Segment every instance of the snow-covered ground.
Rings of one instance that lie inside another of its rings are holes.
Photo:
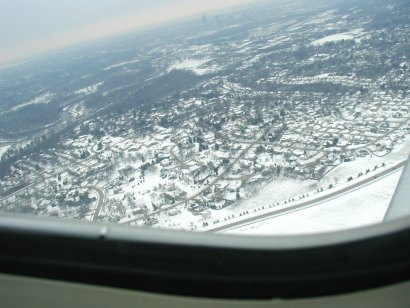
[[[303,233],[310,232],[316,232],[335,230],[342,228],[355,227],[375,223],[378,219],[384,215],[400,176],[395,173],[396,178],[392,175],[384,178],[374,183],[359,189],[351,193],[330,201],[316,205],[311,208],[305,208],[298,212],[308,211],[306,215],[310,214],[313,208],[319,209],[318,212],[314,212],[309,216],[310,224],[304,225],[294,231]],[[263,198],[248,199],[255,209],[256,204],[258,209],[255,213],[251,212],[243,216],[246,218],[259,216],[263,213],[274,212],[294,205],[320,197],[356,184],[402,162],[408,158],[409,152],[410,138],[406,137],[405,141],[385,157],[370,156],[362,158],[350,163],[344,163],[334,169],[321,181],[316,185],[325,189],[323,192],[310,192],[309,197],[300,200],[296,196],[306,192],[309,187],[312,190],[317,187],[313,184],[300,188],[300,191],[296,185],[294,192],[296,199],[294,202],[282,203],[272,208],[265,206],[281,200],[275,198],[277,193],[275,189],[279,191],[284,190],[290,186],[288,185],[281,187],[281,185],[271,187],[273,191],[262,189],[259,195]],[[326,206],[326,204],[338,204],[340,209],[346,208],[347,215],[356,209],[360,211],[356,220],[351,218],[351,216],[344,218],[340,214],[340,224],[335,224],[331,217],[338,217],[337,210],[332,206]],[[259,226],[265,226],[266,224],[257,222],[244,228],[245,231],[251,229],[258,233]],[[287,220],[283,225],[284,229],[280,229],[281,233],[293,232],[294,229],[289,228],[292,222]],[[242,220],[236,214],[234,219],[229,219],[229,223]],[[371,206],[373,204],[379,204],[368,210],[365,205]],[[270,219],[269,221],[274,221],[276,219],[284,219],[280,217]],[[235,210],[240,209],[244,212],[245,208],[235,207]],[[294,217],[294,212],[285,216],[293,217]],[[349,176],[352,176],[352,181],[346,181]],[[291,197],[292,189],[286,193]],[[294,224],[301,224],[300,220],[296,220]],[[265,235],[265,230],[263,227],[260,232]],[[333,189],[328,189],[330,183],[333,185]],[[223,226],[225,219],[218,224]],[[366,209],[371,213],[366,216]],[[376,185],[382,181],[381,187]],[[363,174],[358,178],[359,171]],[[380,193],[377,189],[383,189]],[[315,228],[309,228],[314,224]],[[367,168],[371,171],[366,173]],[[210,229],[215,228],[210,225]],[[243,230],[239,228],[234,230]]]
[[[333,35],[330,35],[314,41],[310,43],[315,46],[324,44],[330,42],[336,42],[344,40],[350,40],[357,39],[361,36],[364,35],[363,30],[364,29],[356,29],[351,31],[342,33],[338,33]]]
[[[341,183],[345,183],[348,177],[352,176],[354,179],[358,174],[360,172],[365,173],[368,168],[371,171],[373,171],[375,166],[378,166],[378,168],[384,163],[387,168],[392,166],[407,159],[409,155],[410,143],[410,136],[406,136],[405,140],[400,144],[395,147],[392,152],[382,157],[378,157],[374,155],[369,155],[365,157],[358,158],[354,161],[350,162],[345,162],[334,169],[328,174],[320,181],[319,185],[326,185],[330,184],[337,185]]]
[[[21,104],[10,109],[12,111],[17,111],[17,110],[27,106],[29,105],[38,104],[46,104],[50,102],[54,97],[54,95],[48,92],[44,94],[35,98],[28,102]]]
[[[3,155],[3,154],[7,152],[7,150],[12,146],[8,145],[6,146],[0,146],[0,160],[1,158]]]
[[[302,194],[310,192],[316,188],[316,184],[312,181],[302,180],[298,180],[287,178],[281,178],[272,181],[269,183],[261,187],[257,193],[252,197],[241,202],[235,207],[229,207],[221,211],[221,213],[225,210],[227,215],[237,213],[244,210],[252,210],[256,207],[260,207],[264,206],[267,207],[271,204],[275,202],[279,202],[288,199],[302,195]]]
[[[101,82],[84,88],[73,92],[76,94],[87,95],[91,94],[96,93],[101,86],[105,82]]]
[[[240,191],[240,201],[236,200],[236,193],[225,194],[225,198],[235,201],[233,205],[217,210],[209,210],[194,215],[188,211],[186,205],[179,205],[174,209],[180,213],[171,216],[166,211],[154,216],[159,220],[155,227],[164,228],[172,228],[201,231],[211,230],[246,219],[257,217],[266,213],[274,213],[306,202],[310,202],[348,187],[356,187],[357,191],[332,200],[313,205],[311,208],[318,208],[318,218],[311,217],[310,223],[317,228],[310,228],[310,224],[300,232],[313,232],[334,226],[332,220],[334,208],[323,206],[327,204],[339,204],[340,209],[346,209],[342,214],[350,215],[354,210],[361,211],[357,220],[347,217],[345,222],[343,216],[339,216],[343,223],[335,225],[336,228],[365,225],[374,222],[383,216],[395,187],[398,177],[388,176],[391,186],[385,185],[379,186],[385,190],[379,192],[377,184],[366,184],[371,188],[362,188],[361,182],[403,162],[409,154],[410,138],[406,136],[388,155],[381,157],[369,154],[352,162],[346,162],[333,169],[320,182],[289,178],[282,176],[271,181],[247,187]],[[160,183],[164,185],[167,180],[161,179],[157,170],[148,172],[143,183],[139,178],[139,174],[134,174],[136,181],[124,185],[121,193],[111,197],[122,199],[127,192],[142,200],[150,207],[150,192],[146,193]],[[182,181],[175,184],[179,189],[188,193],[188,197],[200,190],[202,186],[181,185]],[[222,187],[229,185],[240,185],[240,181],[232,174],[218,184]],[[365,205],[380,204],[373,207],[368,215],[363,212],[367,209]],[[269,156],[261,155],[260,161],[267,165]],[[350,207],[355,199],[359,200],[359,206]],[[123,223],[134,217],[130,216],[121,221]],[[311,209],[305,206],[304,210],[309,214]],[[292,233],[292,229],[288,223],[287,227]],[[332,213],[325,213],[327,208]],[[171,204],[163,204],[166,208]],[[284,223],[283,233],[287,224]],[[132,167],[138,169],[138,164]],[[257,230],[257,226],[251,230]],[[260,233],[264,234],[264,228]],[[253,225],[258,226],[259,222]],[[348,177],[352,177],[349,182]],[[348,207],[344,207],[345,202]]]
[[[86,110],[85,109],[84,104],[83,106],[84,101],[80,101],[82,102],[77,103],[72,106],[66,107],[66,109],[70,114],[70,115],[75,117],[79,117],[84,115]]]
[[[320,204],[281,216],[276,217],[245,226],[236,228],[226,232],[231,233],[269,235],[314,233],[341,230],[374,224],[382,221],[402,172],[398,171],[369,185],[337,198]],[[407,136],[404,141],[385,157],[369,156],[358,159],[352,162],[344,163],[330,172],[318,185],[325,187],[329,184],[335,185],[335,189],[340,189],[348,185],[352,185],[359,180],[373,175],[377,172],[393,166],[407,159],[409,155],[410,138]],[[365,173],[366,169],[371,169],[370,174],[365,174],[360,178],[356,178],[359,172]],[[355,179],[349,184],[346,180],[350,175]],[[378,170],[373,169],[377,164]],[[384,162],[385,166],[381,167]]]
[[[245,235],[275,235],[317,233],[349,229],[378,223],[382,221],[397,184],[401,175],[401,170],[378,181],[351,193],[312,207],[273,218],[250,225],[227,231],[225,232]]]
[[[108,66],[103,69],[105,71],[120,67],[125,66],[129,64],[133,64],[138,62],[141,60],[130,60],[132,61],[128,61],[115,64]]]
[[[177,70],[186,70],[191,71],[198,75],[203,75],[217,70],[218,69],[214,66],[208,66],[204,65],[211,61],[210,59],[209,59],[186,59],[182,61],[180,61],[175,63],[169,67],[168,71]]]

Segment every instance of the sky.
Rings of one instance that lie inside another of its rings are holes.
[[[34,55],[38,55],[48,50],[62,48],[74,44],[111,36],[119,33],[146,26],[197,14],[201,14],[208,11],[226,8],[250,2],[254,0],[107,0],[0,0],[0,66],[9,63]]]

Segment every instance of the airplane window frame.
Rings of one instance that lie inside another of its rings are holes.
[[[8,215],[0,217],[0,241],[2,248],[0,255],[0,272],[10,274],[165,294],[196,297],[236,299],[270,299],[275,298],[292,299],[342,294],[384,286],[410,280],[410,216],[368,227],[338,232],[314,235],[262,237],[193,233],[112,225],[105,225]]]
[[[279,236],[243,236],[230,234],[190,232],[152,228],[63,220],[2,213],[0,217],[0,273],[140,291],[172,295],[226,299],[294,299],[320,297],[362,291],[394,284],[410,280],[410,207],[409,202],[410,158],[405,168],[383,223],[352,229],[318,234]]]

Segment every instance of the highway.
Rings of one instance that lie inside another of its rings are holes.
[[[221,174],[220,174],[210,183],[206,187],[192,195],[190,197],[183,201],[175,204],[166,208],[153,212],[148,215],[144,217],[140,217],[132,218],[123,222],[125,224],[127,224],[144,219],[145,218],[153,216],[165,211],[168,211],[174,208],[184,204],[187,202],[196,198],[213,187],[223,178],[227,175],[234,166],[238,163],[240,159],[244,157],[249,150],[254,146],[270,131],[270,127],[265,129],[262,135],[256,140],[250,144],[243,150],[239,154],[224,170]]]
[[[388,176],[398,171],[404,167],[406,160],[394,166],[381,172],[374,176],[370,177],[358,182],[354,185],[343,188],[335,191],[329,194],[299,204],[275,211],[273,211],[241,220],[210,229],[207,230],[207,232],[215,232],[231,230],[258,222],[273,218],[279,216],[285,215],[293,212],[301,210],[335,199],[376,182],[383,178]]]

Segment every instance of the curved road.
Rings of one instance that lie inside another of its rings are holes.
[[[292,206],[276,211],[271,212],[248,218],[218,227],[213,228],[206,231],[207,232],[215,232],[233,229],[265,220],[279,216],[284,215],[316,205],[342,196],[369,185],[377,181],[398,171],[405,165],[406,161],[400,163],[373,176],[356,183],[355,185],[346,187],[321,197],[296,205]]]
[[[97,194],[97,206],[92,218],[92,221],[96,221],[98,218],[101,210],[104,203],[105,194],[104,193],[100,188],[94,187],[85,187],[96,192]]]
[[[171,206],[158,210],[147,215],[143,217],[134,217],[121,223],[125,224],[129,224],[133,222],[141,220],[158,214],[162,212],[168,211],[178,206],[186,204],[187,202],[196,198],[216,185],[221,179],[225,177],[236,164],[245,156],[247,152],[259,142],[269,131],[271,127],[268,127],[259,138],[250,144],[243,150],[239,154],[231,163],[229,163],[225,170],[220,174],[210,183],[204,188],[190,196],[185,200],[177,203]]]

